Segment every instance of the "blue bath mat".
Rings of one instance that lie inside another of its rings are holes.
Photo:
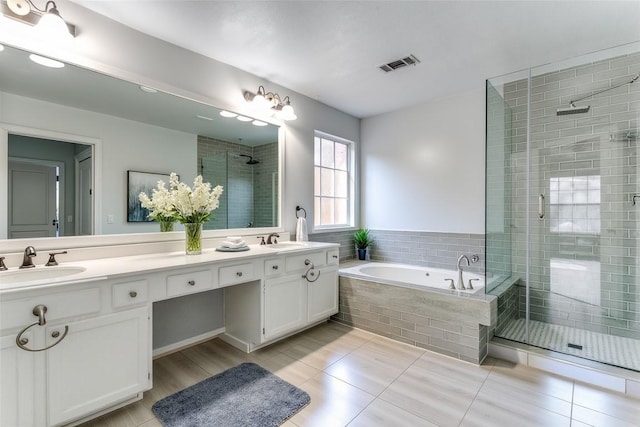
[[[152,410],[166,427],[199,427],[210,426],[239,427],[262,427],[279,426],[310,402],[310,398],[308,394],[254,363],[243,363],[160,400],[153,405]]]

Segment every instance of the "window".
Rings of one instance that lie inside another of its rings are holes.
[[[354,223],[354,146],[353,142],[316,131],[314,141],[314,229],[331,229],[353,227]]]
[[[571,177],[555,177],[550,179],[550,231],[557,233],[580,234],[591,234],[598,235],[600,231],[600,176],[575,176]]]

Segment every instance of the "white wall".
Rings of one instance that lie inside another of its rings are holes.
[[[361,210],[362,226],[373,229],[463,233],[484,233],[485,99],[485,92],[484,88],[363,120],[361,128]]]
[[[162,173],[175,172],[187,182],[191,182],[196,174],[197,158],[197,136],[102,114],[77,109],[11,94],[0,92],[0,121],[33,129],[40,129],[96,139],[100,141],[102,156],[102,176],[94,193],[100,199],[98,217],[101,223],[101,234],[111,234],[159,231],[157,223],[127,223],[127,209],[126,205],[127,189],[127,170]],[[107,224],[107,215],[114,215],[113,224]],[[173,156],[165,156],[168,151]]]
[[[79,33],[70,45],[60,48],[49,46],[42,41],[33,39],[27,26],[0,19],[0,43],[11,45],[34,51],[75,64],[95,69],[135,82],[201,101],[225,109],[241,112],[246,112],[243,91],[255,92],[260,85],[283,96],[289,95],[299,120],[286,123],[285,174],[283,205],[283,226],[286,231],[295,232],[295,205],[301,205],[311,214],[313,203],[313,133],[316,129],[354,141],[360,141],[360,120],[288,89],[274,84],[257,76],[143,34],[103,17],[67,0],[58,0],[57,5],[65,20],[76,25]],[[212,39],[212,43],[225,41]],[[310,214],[309,223],[314,223]]]

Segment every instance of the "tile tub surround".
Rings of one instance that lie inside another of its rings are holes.
[[[339,313],[331,318],[335,321],[373,332],[392,339],[476,364],[482,363],[488,352],[488,328],[497,322],[497,298],[491,295],[469,296],[458,296],[448,292],[412,289],[348,277],[340,276]]]
[[[375,230],[371,229],[370,232],[375,241],[370,250],[371,261],[393,262],[437,268],[451,269],[455,270],[458,257],[463,254],[469,256],[475,254],[479,255],[480,261],[465,269],[473,272],[483,274],[484,270],[485,238],[484,234],[445,233],[414,231]],[[312,241],[340,243],[340,262],[355,259],[355,253],[353,239],[354,230],[311,234],[308,238]]]

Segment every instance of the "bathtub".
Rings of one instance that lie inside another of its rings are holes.
[[[469,279],[479,279],[473,281],[473,290],[453,290],[449,288],[450,281],[444,279],[453,279],[457,288],[458,282],[458,271],[391,263],[373,262],[340,269],[339,275],[397,286],[419,289],[444,291],[454,294],[480,295],[484,293],[485,280],[482,275],[464,271],[463,276],[465,287],[468,285]]]

